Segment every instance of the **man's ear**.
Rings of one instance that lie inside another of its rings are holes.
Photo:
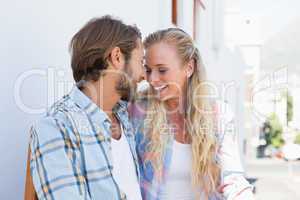
[[[125,63],[125,59],[123,53],[122,53],[120,48],[118,47],[114,47],[111,52],[110,55],[110,59],[109,59],[113,68],[113,69],[118,70],[122,69],[124,67]]]
[[[195,67],[195,63],[194,59],[192,59],[187,63],[186,68],[186,74],[187,78],[191,77],[194,72]]]

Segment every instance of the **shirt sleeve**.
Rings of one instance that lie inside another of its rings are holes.
[[[75,149],[77,148],[68,136],[69,132],[67,128],[55,118],[51,117],[45,117],[30,128],[30,144],[31,152],[30,169],[35,189],[39,199],[44,200],[52,199],[50,200],[90,200],[88,189],[85,178],[77,162],[78,157],[76,155]]]
[[[219,142],[219,146],[217,155],[221,164],[221,184],[219,189],[222,194],[226,200],[254,200],[254,196],[252,192],[253,186],[245,179],[244,174],[244,170],[240,158],[238,136],[235,127],[234,115],[232,111],[227,104],[223,104],[222,112],[219,111],[219,121],[218,127],[219,133],[218,138]]]

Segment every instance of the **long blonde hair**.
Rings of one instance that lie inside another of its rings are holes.
[[[171,28],[160,30],[149,35],[144,41],[146,51],[151,45],[162,42],[172,45],[176,48],[177,52],[183,63],[187,63],[192,59],[195,65],[193,74],[189,77],[187,87],[187,107],[185,111],[185,117],[188,135],[190,137],[192,145],[192,169],[191,173],[192,179],[192,183],[196,189],[201,187],[207,196],[215,192],[218,184],[220,172],[220,167],[216,161],[217,141],[215,135],[215,119],[211,111],[211,102],[206,98],[195,99],[195,97],[207,97],[208,91],[205,86],[206,77],[204,67],[202,63],[198,49],[195,46],[191,37],[186,33],[180,29],[176,28]],[[172,137],[167,126],[167,112],[162,102],[154,98],[150,98],[145,119],[144,132],[146,138],[148,138],[147,151],[150,155],[145,160],[151,162],[154,167],[156,174],[160,178],[163,167],[163,161],[166,148],[166,145]]]

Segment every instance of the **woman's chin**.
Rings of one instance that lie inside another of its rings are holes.
[[[164,89],[161,91],[156,93],[156,96],[159,101],[165,102],[170,100],[176,98],[176,95],[169,93],[168,90]]]
[[[162,95],[158,96],[158,99],[163,102],[164,102],[164,103],[173,99],[176,99],[176,97],[171,95]]]

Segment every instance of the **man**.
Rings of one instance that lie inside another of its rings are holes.
[[[133,94],[136,83],[143,78],[143,50],[140,31],[136,27],[123,24],[122,22],[109,16],[106,16],[89,21],[73,38],[70,45],[72,70],[76,85],[69,94],[53,105],[46,116],[33,125],[31,129],[30,147],[31,155],[30,168],[35,190],[39,199],[76,200],[76,199],[115,200],[125,199],[132,200],[141,200],[141,196],[138,182],[139,174],[132,125],[128,122],[127,102]]]

